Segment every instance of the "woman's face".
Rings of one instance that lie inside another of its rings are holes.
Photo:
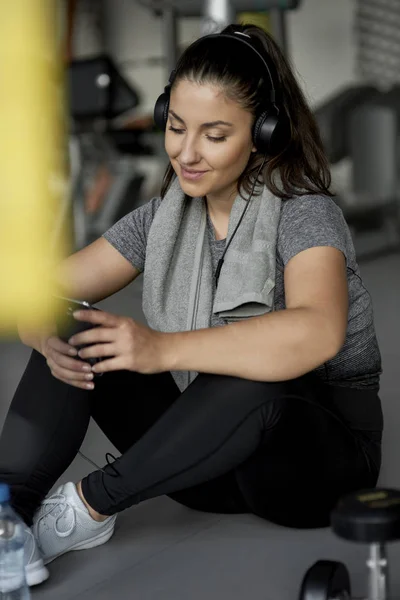
[[[170,107],[165,139],[165,147],[171,163],[178,177],[182,190],[191,197],[206,197],[223,200],[234,199],[237,189],[236,182],[248,163],[251,152],[256,150],[252,142],[252,129],[253,117],[250,112],[243,109],[235,102],[227,98],[218,87],[211,85],[200,85],[184,80],[177,83],[171,92]]]

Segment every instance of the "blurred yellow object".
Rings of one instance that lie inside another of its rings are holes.
[[[237,22],[240,24],[250,24],[258,26],[264,30],[268,33],[272,33],[271,28],[271,24],[269,14],[266,12],[245,12],[237,14]]]
[[[0,334],[10,336],[16,334],[18,322],[29,328],[45,325],[53,306],[52,266],[59,261],[64,251],[63,240],[53,240],[55,221],[68,192],[66,173],[65,99],[60,24],[59,3],[52,0],[8,0],[1,3],[0,34],[0,227]]]

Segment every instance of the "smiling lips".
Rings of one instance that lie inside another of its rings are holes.
[[[181,165],[181,173],[184,178],[188,180],[193,181],[200,179],[207,171],[198,171],[190,169],[186,169]]]

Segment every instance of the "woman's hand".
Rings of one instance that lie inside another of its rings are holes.
[[[21,341],[27,346],[32,348],[44,356],[53,376],[67,384],[84,389],[93,389],[93,383],[90,383],[93,378],[91,371],[91,366],[81,360],[74,359],[73,356],[77,356],[77,349],[61,340],[57,335],[57,328],[55,323],[50,323],[39,331],[31,331],[19,324],[18,330]]]
[[[96,373],[103,373],[108,371],[127,370],[134,371],[144,374],[158,373],[168,370],[165,357],[166,339],[167,334],[155,331],[144,325],[138,323],[131,318],[114,315],[101,310],[83,310],[74,312],[74,317],[78,320],[92,323],[95,327],[75,335],[68,341],[72,345],[82,345],[90,344],[90,346],[79,351],[79,356],[84,359],[95,357],[104,359],[92,367],[92,371]]]
[[[93,389],[94,385],[91,382],[93,375],[91,372],[91,366],[81,360],[72,358],[77,355],[77,351],[74,347],[63,341],[57,336],[53,335],[42,340],[39,350],[45,358],[53,376],[65,383],[83,389]]]

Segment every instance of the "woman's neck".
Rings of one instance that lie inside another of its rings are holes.
[[[229,218],[231,211],[237,195],[237,191],[236,190],[222,196],[213,196],[207,195],[205,199],[208,211],[210,216],[216,219],[220,219]]]

